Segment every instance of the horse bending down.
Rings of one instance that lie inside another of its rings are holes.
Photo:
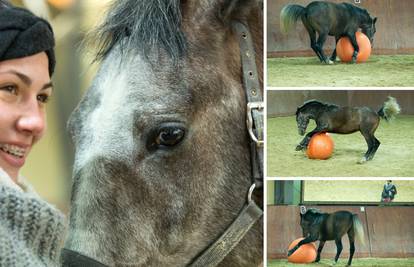
[[[257,220],[245,235],[234,234],[243,237],[239,243],[223,242],[217,254],[209,258],[211,264],[195,264],[206,249],[226,231],[246,206],[248,191],[252,184],[251,143],[246,124],[246,96],[243,84],[244,71],[248,71],[248,82],[259,79],[251,93],[258,96],[262,89],[262,1],[226,0],[151,1],[145,0],[120,0],[113,3],[103,24],[97,31],[95,36],[100,47],[98,59],[103,61],[93,83],[72,115],[68,125],[76,149],[74,167],[69,232],[63,256],[65,262],[73,267],[72,259],[88,258],[109,266],[212,266],[212,260],[223,255],[223,248],[233,248],[217,266],[258,266],[262,260],[263,234],[262,219]],[[241,51],[254,63],[259,73],[245,69],[241,56]],[[262,203],[262,190],[255,190],[252,197],[260,207]],[[252,40],[254,51],[240,48],[244,40]],[[240,35],[240,25],[245,27]]]
[[[281,31],[287,33],[300,17],[309,34],[311,47],[321,61],[328,64],[332,64],[336,58],[336,46],[330,59],[326,57],[323,51],[323,46],[328,36],[335,36],[335,43],[337,43],[341,37],[345,36],[349,38],[352,44],[354,51],[351,62],[355,63],[359,51],[359,47],[356,38],[355,34],[360,27],[362,31],[368,37],[372,45],[374,35],[376,31],[375,25],[377,18],[371,18],[370,14],[366,10],[348,3],[335,4],[335,3],[314,1],[305,7],[292,4],[286,6],[281,10],[280,17]]]
[[[316,120],[316,128],[307,134],[296,148],[297,151],[306,149],[311,138],[315,134],[321,132],[325,132],[343,134],[349,134],[358,131],[363,135],[369,148],[360,163],[370,160],[373,158],[381,142],[374,136],[374,134],[380,122],[380,118],[384,118],[387,122],[392,119],[400,112],[400,108],[394,97],[388,97],[388,100],[384,103],[382,108],[377,113],[368,107],[342,107],[332,104],[325,103],[315,100],[309,100],[297,109],[296,114],[296,118],[299,134],[304,135],[310,119]]]
[[[347,211],[337,211],[333,213],[323,213],[316,209],[310,208],[304,214],[300,213],[301,220],[300,224],[303,232],[304,239],[299,242],[295,247],[288,251],[288,256],[294,253],[301,245],[317,241],[318,239],[320,241],[315,262],[320,262],[320,255],[326,241],[335,240],[337,251],[335,258],[335,263],[337,262],[343,248],[341,239],[343,235],[348,234],[350,249],[350,254],[347,266],[351,266],[352,260],[355,250],[355,238],[356,236],[363,245],[364,241],[364,232],[362,224],[357,215]]]

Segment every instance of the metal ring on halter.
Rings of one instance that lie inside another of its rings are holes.
[[[248,193],[248,198],[247,196],[248,203],[252,202],[252,194],[256,186],[256,185],[254,182],[250,187]]]

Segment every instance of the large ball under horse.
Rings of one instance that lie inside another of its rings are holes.
[[[296,120],[299,134],[304,135],[310,120],[315,120],[316,124],[316,128],[309,132],[297,146],[296,151],[305,150],[312,136],[317,133],[325,132],[341,134],[350,134],[358,131],[362,134],[366,141],[368,149],[360,163],[372,160],[377,150],[380,145],[380,141],[374,136],[376,130],[380,122],[380,118],[384,118],[386,121],[390,121],[400,112],[400,108],[395,98],[389,96],[388,99],[383,105],[379,111],[377,112],[368,107],[340,107],[336,105],[313,100],[306,101],[303,105],[297,108],[296,115]]]
[[[104,22],[95,35],[100,48],[98,59],[102,59],[100,69],[91,86],[72,115],[68,126],[76,148],[74,167],[69,232],[65,246],[64,261],[87,258],[84,262],[116,266],[212,266],[212,264],[194,264],[198,258],[236,219],[245,206],[252,183],[251,143],[246,124],[246,98],[243,86],[243,73],[240,52],[246,53],[251,59],[255,55],[260,86],[255,87],[255,94],[262,90],[262,1],[224,1],[218,0],[196,1],[170,1],[124,0],[113,3]],[[263,238],[262,219],[259,219],[240,241],[217,266],[257,266],[262,262]],[[239,44],[240,39],[253,39],[254,52],[241,51]],[[240,38],[234,27],[235,23],[244,24],[251,34],[245,32]],[[254,190],[252,199],[262,204],[262,190]],[[219,250],[209,260],[219,257],[224,251]],[[249,71],[249,82],[255,74]],[[223,247],[230,246],[223,242]]]
[[[357,215],[347,211],[337,211],[333,213],[323,213],[316,209],[312,208],[303,213],[300,214],[301,218],[301,226],[304,239],[299,242],[295,247],[288,251],[288,256],[293,254],[300,246],[319,240],[320,241],[315,262],[319,262],[321,253],[326,241],[334,240],[337,248],[337,252],[333,263],[336,264],[343,249],[342,242],[342,236],[346,234],[348,235],[350,246],[350,254],[347,266],[351,266],[353,257],[355,250],[355,237],[357,237],[361,243],[364,243],[364,232],[362,224]]]
[[[354,51],[351,62],[355,63],[358,55],[359,49],[355,33],[360,29],[369,39],[372,45],[374,35],[376,31],[375,25],[377,18],[372,18],[367,10],[358,7],[348,3],[342,3],[338,4],[329,2],[315,1],[304,7],[293,4],[286,5],[280,12],[280,23],[282,32],[287,33],[295,24],[297,20],[301,19],[303,24],[308,32],[310,39],[310,45],[322,63],[331,64],[336,60],[336,47],[334,50],[330,59],[324,54],[323,47],[328,36],[334,36],[336,44],[341,37],[348,37],[352,44]]]

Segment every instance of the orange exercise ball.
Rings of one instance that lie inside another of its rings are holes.
[[[311,263],[315,261],[316,259],[317,253],[316,246],[314,242],[306,244],[305,244],[299,247],[293,254],[288,257],[288,261],[292,263]],[[299,238],[295,240],[289,245],[289,246],[288,250],[292,249],[295,246],[302,240],[305,238]]]
[[[313,135],[308,145],[306,153],[308,157],[308,158],[313,159],[322,159],[320,160],[328,159],[332,154],[334,148],[334,144],[332,139],[328,133],[319,133],[314,135]]]
[[[48,0],[49,3],[56,8],[60,10],[63,10],[68,9],[75,4],[75,0]]]
[[[367,36],[361,32],[356,32],[356,38],[359,48],[359,52],[357,56],[357,62],[359,63],[364,62],[369,58],[371,51],[371,44]],[[341,60],[341,61],[346,62],[351,62],[352,60],[352,56],[354,52],[354,49],[348,37],[341,37],[336,46],[336,50],[337,54]]]

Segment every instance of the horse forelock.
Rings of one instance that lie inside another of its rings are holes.
[[[168,55],[174,59],[178,59],[185,54],[187,45],[185,36],[181,28],[182,19],[181,8],[181,0],[164,1],[160,0],[151,1],[143,0],[125,0],[123,1],[116,1],[110,6],[104,21],[99,27],[89,35],[89,42],[93,42],[98,44],[98,52],[95,59],[101,59],[107,55],[115,45],[120,44],[122,50],[137,49],[138,53],[146,54],[153,49],[160,49],[165,50]]]

